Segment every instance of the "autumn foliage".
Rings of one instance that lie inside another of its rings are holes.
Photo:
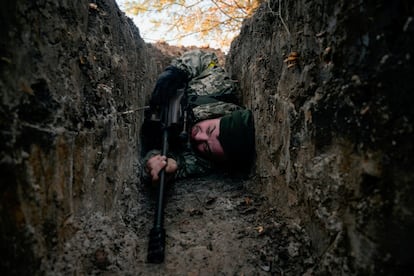
[[[125,8],[126,12],[136,16],[142,14],[153,14],[151,22],[153,28],[165,27],[166,33],[172,33],[176,34],[172,40],[176,40],[178,42],[186,36],[195,35],[202,41],[214,41],[222,47],[228,47],[231,41],[239,30],[243,19],[251,16],[263,0],[171,0],[161,0],[157,1],[147,0],[142,0],[138,1],[125,1]]]

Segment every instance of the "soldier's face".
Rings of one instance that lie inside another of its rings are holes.
[[[220,121],[221,117],[216,119],[212,119],[201,121],[194,125],[191,132],[191,139],[197,151],[198,151],[203,155],[209,158],[214,159],[224,159],[224,152],[222,147],[218,139],[220,131]]]

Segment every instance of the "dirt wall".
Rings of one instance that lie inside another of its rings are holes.
[[[159,53],[140,38],[138,28],[121,12],[113,1],[51,1],[7,1],[1,4],[0,75],[1,102],[0,107],[0,130],[1,220],[1,269],[9,274],[30,275],[40,271],[41,261],[51,260],[65,251],[65,243],[79,228],[82,223],[78,219],[92,214],[113,215],[122,186],[138,182],[138,134],[142,113],[136,110],[141,107],[163,65],[156,57]]]
[[[413,110],[411,106],[413,99],[413,58],[414,6],[408,1],[385,2],[381,1],[266,1],[251,19],[245,21],[239,37],[233,41],[227,60],[227,67],[232,77],[238,79],[245,104],[255,112],[258,154],[256,171],[259,190],[269,198],[269,203],[301,225],[305,226],[311,238],[317,262],[312,270],[317,274],[330,275],[349,274],[374,275],[379,274],[397,274],[409,268],[414,240],[412,234],[414,227],[412,196],[413,192]]]

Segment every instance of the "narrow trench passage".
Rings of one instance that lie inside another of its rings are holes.
[[[178,181],[168,192],[165,210],[166,250],[165,262],[159,265],[146,263],[149,230],[153,224],[155,198],[146,187],[137,186],[139,130],[144,115],[138,114],[153,88],[157,77],[175,51],[163,51],[143,41],[137,27],[117,6],[114,0],[72,1],[4,1],[0,6],[2,26],[0,33],[0,87],[2,100],[0,104],[0,169],[2,177],[0,212],[2,260],[0,270],[10,275],[315,275],[408,275],[413,269],[414,225],[413,184],[413,100],[414,1],[281,1],[269,0],[249,19],[245,21],[226,58],[229,75],[239,83],[244,106],[253,109],[260,137],[257,141],[257,178],[271,177],[259,185],[267,185],[262,193],[254,181],[211,175],[196,179]],[[283,217],[293,206],[298,217]],[[285,199],[286,204],[272,202],[269,198]],[[289,193],[294,193],[295,202],[290,202]]]
[[[302,273],[312,266],[312,260],[310,256],[309,242],[303,230],[298,225],[291,223],[277,215],[277,209],[266,207],[266,199],[252,192],[254,183],[239,179],[227,178],[217,175],[198,179],[179,181],[168,191],[165,213],[166,245],[165,260],[163,264],[146,264],[147,245],[149,230],[152,226],[154,215],[154,200],[149,191],[140,192],[139,207],[140,211],[129,221],[138,239],[137,249],[136,272],[140,275],[267,275],[271,274],[288,275],[297,275]]]
[[[151,264],[146,262],[149,232],[153,225],[154,217],[155,194],[148,187],[138,186],[134,183],[125,183],[120,190],[115,214],[103,214],[95,213],[80,219],[76,234],[65,243],[64,254],[50,253],[50,260],[43,269],[50,272],[57,271],[64,274],[84,275],[301,275],[311,273],[317,262],[311,255],[311,245],[304,229],[292,220],[281,216],[276,208],[271,206],[264,197],[254,192],[256,184],[251,180],[224,177],[219,174],[201,178],[178,181],[167,189],[164,226],[166,231],[166,248],[164,264]]]

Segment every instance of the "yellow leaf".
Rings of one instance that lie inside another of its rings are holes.
[[[264,229],[264,227],[263,226],[259,226],[255,228],[258,232],[259,234],[263,233]]]

